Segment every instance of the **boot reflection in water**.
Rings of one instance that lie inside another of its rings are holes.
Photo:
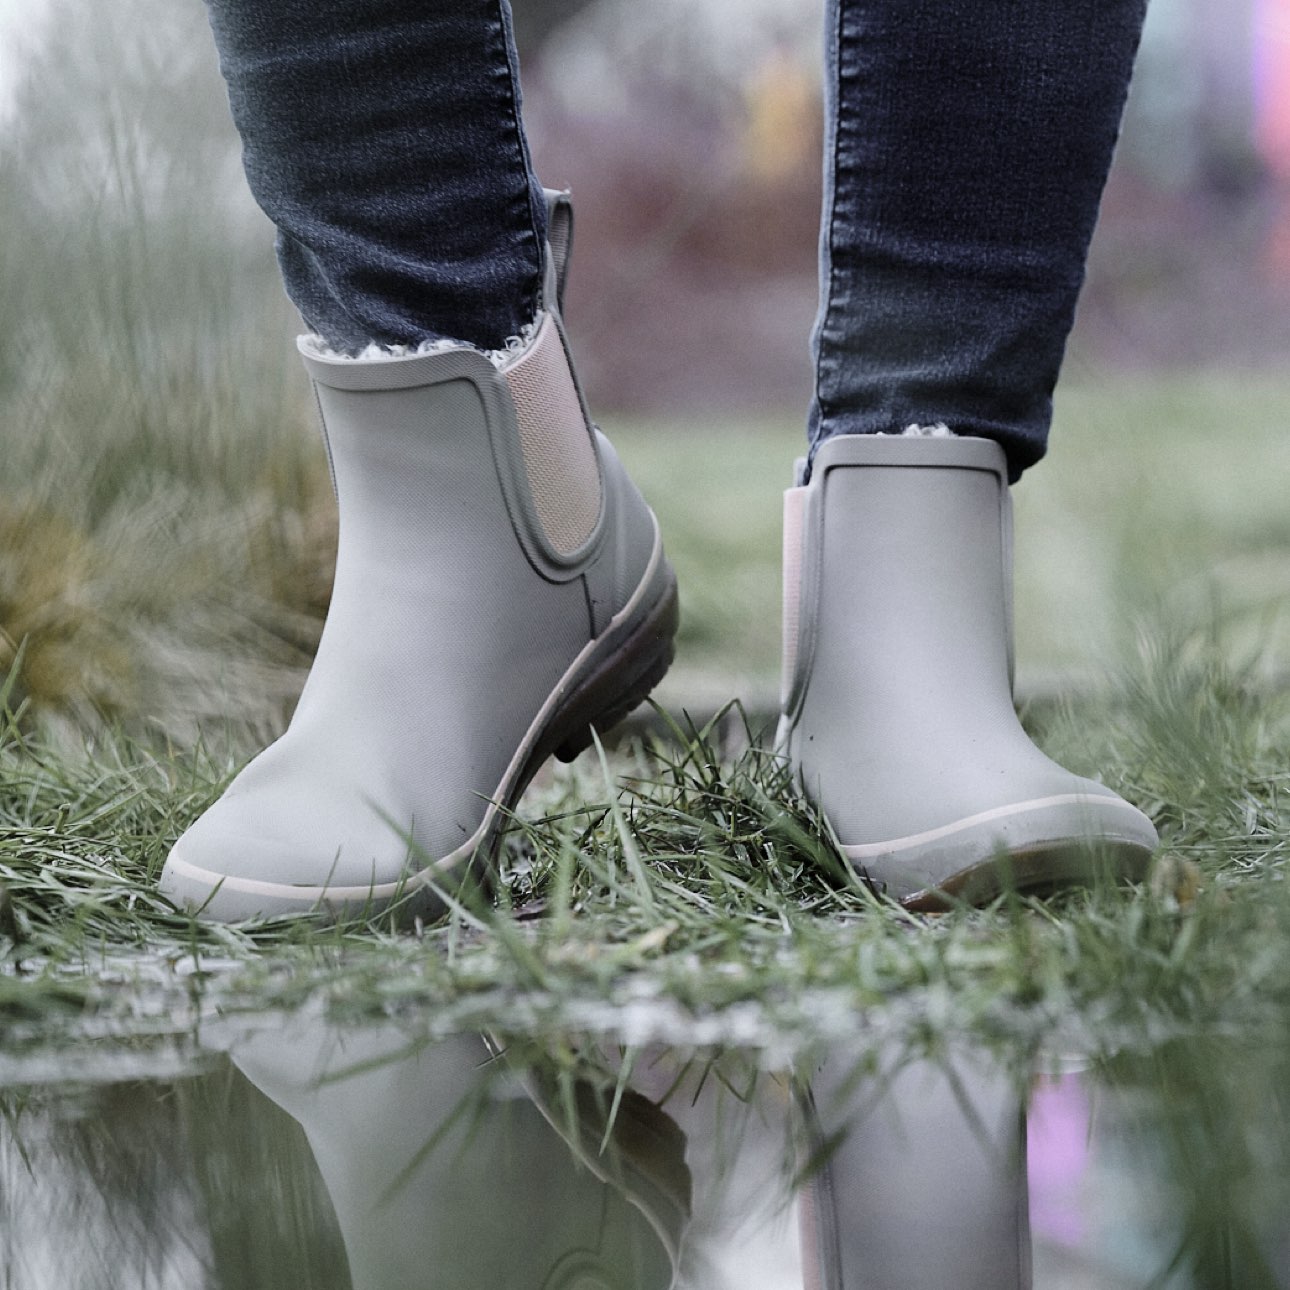
[[[863,1079],[854,1078],[855,1065],[841,1056],[829,1059],[804,1088],[799,1103],[805,1131],[807,1181],[799,1210],[805,1290],[1029,1290],[1032,1284],[1024,1116],[1018,1090],[985,1060],[919,1061]]]
[[[347,1253],[353,1290],[668,1290],[675,1282],[679,1245],[691,1204],[683,1134],[666,1115],[646,1099],[628,1093],[603,1151],[607,1104],[584,1085],[575,1085],[576,1123],[566,1124],[564,1108],[544,1101],[544,1081],[494,1056],[480,1036],[459,1036],[409,1050],[406,1034],[392,1027],[346,1033],[320,1022],[303,1022],[238,1043],[230,1052],[234,1063],[256,1087],[302,1125],[335,1211]]]
[[[289,729],[176,844],[161,889],[211,919],[316,909],[440,911],[435,887],[482,878],[506,813],[550,754],[570,757],[647,695],[669,666],[677,620],[675,583],[652,515],[588,416],[570,360],[560,312],[572,224],[567,199],[544,193],[529,164],[508,0],[274,0],[207,0],[253,192],[275,225],[285,285],[312,332],[301,344],[324,424],[341,509],[337,578],[318,657]],[[993,899],[1003,888],[1141,875],[1158,838],[1149,820],[1107,787],[1059,768],[1033,746],[1012,711],[1010,484],[1044,454],[1056,382],[1144,16],[1144,0],[972,3],[968,0],[827,0],[825,200],[810,445],[786,504],[784,688],[779,746],[858,872],[912,907]]]

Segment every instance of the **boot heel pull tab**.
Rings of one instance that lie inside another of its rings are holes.
[[[555,280],[556,310],[562,312],[574,227],[571,191],[544,189],[547,211],[547,238],[550,258]]]
[[[798,485],[784,492],[782,566],[782,590],[781,711],[788,713],[798,671],[802,609],[802,574],[805,534],[806,487]]]

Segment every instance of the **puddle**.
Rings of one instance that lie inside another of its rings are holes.
[[[440,1035],[428,1021],[346,1027],[307,1014],[204,1026],[196,1041],[122,1050],[97,1078],[11,1078],[0,1091],[0,1284],[22,1290],[256,1290],[499,1290],[822,1290],[1044,1287],[1060,1290],[1282,1285],[1290,1262],[1276,1116],[1226,1127],[1247,1146],[1236,1154],[1219,1150],[1223,1116],[1253,1100],[1272,1066],[1224,1092],[1188,1086],[1186,1052],[1042,1078],[1023,1088],[979,1052],[906,1063],[855,1038],[778,1069],[752,1050],[519,1039],[497,1033]]]

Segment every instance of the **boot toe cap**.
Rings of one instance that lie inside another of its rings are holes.
[[[358,915],[366,910],[377,912],[400,894],[408,873],[417,870],[414,848],[391,827],[384,838],[377,832],[365,840],[327,829],[299,830],[286,837],[277,831],[257,831],[245,812],[219,804],[186,831],[172,849],[161,876],[160,891],[181,907],[200,912],[204,918],[228,921],[323,911]]]

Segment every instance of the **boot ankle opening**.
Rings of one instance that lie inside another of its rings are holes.
[[[307,333],[300,338],[301,349],[310,356],[334,361],[361,362],[382,361],[392,358],[430,356],[450,351],[466,349],[483,355],[499,370],[532,343],[544,316],[540,313],[516,334],[508,337],[503,348],[495,350],[483,349],[469,342],[450,338],[429,338],[415,345],[407,344],[385,345],[372,341],[357,353],[346,353],[331,346],[324,337],[316,333]]]

